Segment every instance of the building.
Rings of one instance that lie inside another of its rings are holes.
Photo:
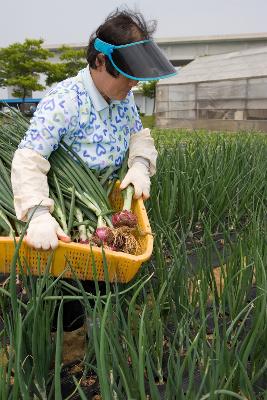
[[[183,68],[177,76],[160,81],[157,86],[156,101],[156,125],[160,127],[168,127],[198,129],[203,128],[213,130],[262,130],[267,132],[267,47],[251,49],[211,56],[199,57]]]

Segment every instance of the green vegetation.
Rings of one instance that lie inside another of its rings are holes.
[[[150,129],[154,128],[155,124],[155,115],[144,115],[140,117],[144,128],[150,128]]]
[[[194,132],[167,130],[153,130],[159,154],[157,175],[152,178],[151,199],[146,203],[154,234],[154,252],[150,261],[143,265],[139,274],[127,285],[106,282],[105,293],[99,291],[97,281],[95,295],[86,293],[78,281],[74,288],[62,280],[54,280],[48,274],[36,279],[22,275],[25,291],[24,295],[17,293],[15,265],[19,254],[15,254],[8,283],[0,289],[2,318],[1,344],[6,360],[0,367],[0,397],[4,399],[71,399],[77,392],[83,400],[99,393],[102,399],[136,399],[227,400],[234,399],[266,400],[267,280],[266,276],[267,258],[267,186],[267,137],[258,133],[243,134]],[[62,369],[62,307],[58,314],[56,335],[51,335],[50,330],[55,307],[69,298],[81,300],[85,308],[87,320],[91,322],[84,358],[79,363],[79,370],[68,370],[73,386],[68,395],[63,396]],[[70,293],[62,297],[61,288],[66,288]]]
[[[32,91],[42,90],[46,87],[40,83],[40,73],[47,73],[50,63],[46,60],[54,55],[48,50],[42,48],[43,40],[27,39],[22,43],[15,43],[5,48],[0,49],[0,86],[6,87],[10,86],[14,86],[13,95],[24,99]]]
[[[81,69],[86,67],[87,63],[85,56],[85,52],[83,49],[79,50],[71,48],[67,46],[63,46],[58,49],[59,57],[61,61],[59,63],[55,63],[51,64],[48,71],[46,83],[50,85],[56,82],[59,82],[68,78],[76,75]]]
[[[5,48],[0,48],[0,87],[7,87],[14,86],[13,95],[20,98],[31,97],[31,91],[43,90],[47,87],[40,81],[40,74],[46,75],[46,85],[50,85],[56,82],[59,82],[69,77],[76,75],[80,69],[84,68],[87,64],[84,50],[73,49],[67,46],[63,46],[58,49],[59,57],[61,61],[57,63],[50,62],[49,59],[54,57],[54,53],[42,47],[43,43],[43,39],[27,39],[22,43],[15,43]]]
[[[154,98],[155,96],[156,91],[156,87],[157,81],[153,80],[155,81],[145,82],[142,84],[141,85],[143,95],[150,98]]]

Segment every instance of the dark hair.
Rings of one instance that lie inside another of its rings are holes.
[[[143,16],[140,12],[135,12],[128,9],[122,9],[117,8],[115,11],[108,15],[103,24],[100,25],[97,29],[90,37],[87,49],[86,58],[90,67],[96,70],[96,60],[99,53],[94,47],[94,42],[96,38],[100,39],[111,44],[118,45],[131,43],[135,41],[148,39],[150,39],[156,28],[156,21],[152,20],[153,21],[146,22]],[[112,65],[107,56],[105,56],[106,69],[112,76],[116,77],[120,74]]]

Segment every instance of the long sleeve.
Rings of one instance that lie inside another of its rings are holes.
[[[23,149],[19,149],[15,152],[12,164],[11,175],[11,180],[14,197],[14,205],[16,214],[18,219],[24,221],[27,219],[27,213],[29,209],[37,205],[48,206],[51,213],[53,210],[54,204],[53,200],[49,198],[49,189],[47,181],[47,174],[50,168],[49,162],[42,156],[35,151],[30,149],[25,148]]]
[[[135,161],[136,157],[141,157],[149,161],[149,175],[152,176],[156,173],[156,162],[158,153],[156,149],[154,144],[154,140],[150,133],[150,129],[146,128],[139,132],[131,135],[129,147],[129,156],[128,165],[130,169]]]

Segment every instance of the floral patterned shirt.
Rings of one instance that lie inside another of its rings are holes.
[[[110,166],[119,167],[122,163],[129,144],[130,135],[139,131],[143,128],[134,100],[131,90],[123,101],[112,101],[109,105],[96,88],[90,75],[89,66],[79,72],[77,76],[65,80],[56,85],[40,102],[31,121],[30,126],[18,148],[27,148],[35,150],[45,158],[49,158],[52,151],[56,150],[61,139],[74,150],[91,169],[100,170]]]

